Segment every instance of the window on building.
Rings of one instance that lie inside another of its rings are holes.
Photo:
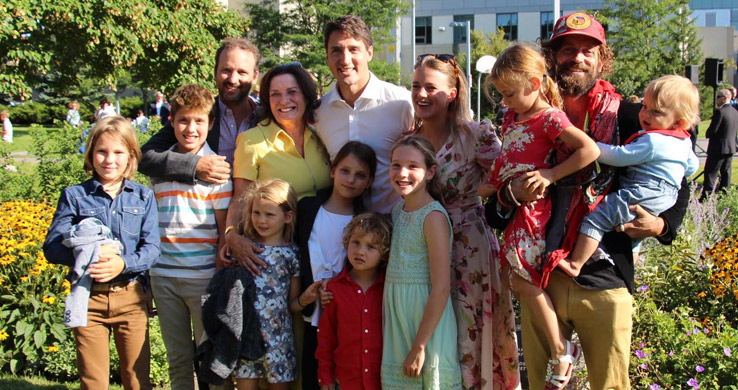
[[[540,17],[540,21],[541,25],[540,30],[540,36],[542,40],[548,39],[552,35],[553,31],[554,23],[553,12],[541,12]]]
[[[731,12],[731,25],[738,29],[738,9],[732,9]]]
[[[454,30],[454,39],[453,44],[464,44],[467,42],[466,31],[466,27],[452,27]],[[453,22],[466,22],[470,23],[470,29],[473,30],[474,28],[474,15],[454,15]]]
[[[705,26],[708,27],[715,27],[716,25],[716,12],[707,12],[705,15]]]
[[[416,44],[432,44],[432,19],[431,15],[426,17],[416,17],[415,30],[415,38]]]
[[[502,13],[497,15],[497,28],[503,28],[505,35],[505,39],[511,41],[517,40],[518,34],[518,17],[517,13]]]

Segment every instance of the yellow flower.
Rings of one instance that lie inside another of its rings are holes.
[[[56,298],[52,296],[43,296],[42,301],[43,303],[54,304],[56,300]]]
[[[21,282],[27,282],[29,278],[26,276],[24,276],[20,278]]]
[[[6,340],[9,336],[9,334],[4,330],[0,330],[0,341]]]
[[[698,298],[702,298],[706,297],[707,294],[705,292],[702,292],[698,293],[696,297]]]
[[[52,345],[48,347],[48,352],[57,352],[59,351],[59,347],[55,345]]]

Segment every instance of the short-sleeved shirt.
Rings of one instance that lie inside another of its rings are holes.
[[[200,279],[210,279],[215,273],[219,234],[215,216],[215,210],[227,210],[231,199],[232,191],[232,183],[229,179],[226,184],[217,184],[196,180],[195,185],[173,181],[160,181],[152,178],[152,185],[158,205],[159,217],[159,228],[161,239],[161,259],[150,269],[150,275],[181,278]],[[199,156],[215,155],[206,142],[197,154]],[[176,144],[171,149],[177,149]]]
[[[236,143],[236,147],[233,177],[254,181],[278,178],[286,181],[296,190],[299,199],[305,196],[314,196],[317,190],[328,187],[331,183],[330,176],[330,165],[324,148],[315,132],[309,127],[305,129],[304,140],[304,157],[299,154],[295,146],[294,140],[272,120],[269,124],[262,122],[256,127],[239,135]]]

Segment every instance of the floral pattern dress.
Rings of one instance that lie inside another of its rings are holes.
[[[288,300],[291,278],[299,276],[299,260],[297,247],[293,245],[285,246],[272,246],[260,245],[264,250],[258,257],[268,265],[260,275],[254,278],[257,300],[253,305],[258,314],[262,336],[267,347],[267,353],[260,359],[252,361],[240,359],[234,371],[234,378],[266,378],[268,383],[277,383],[290,382],[297,379],[298,370],[297,366],[296,349],[292,328],[292,316],[289,310]]]
[[[460,139],[449,138],[436,154],[440,164],[439,170],[447,211],[451,220],[453,232],[452,253],[452,301],[457,322],[459,355],[464,389],[504,390],[518,388],[519,382],[518,353],[514,317],[510,293],[500,282],[497,268],[499,248],[496,236],[486,222],[482,202],[477,192],[479,185],[486,179],[491,166],[500,152],[500,143],[491,123],[486,121],[463,124]],[[474,140],[468,139],[470,134]]]
[[[555,108],[549,108],[533,118],[520,122],[514,120],[516,114],[512,109],[505,113],[502,129],[502,153],[494,163],[490,181],[499,188],[506,182],[526,172],[551,168],[555,151],[560,144],[558,138],[565,128],[572,126],[565,113]],[[541,284],[541,273],[545,260],[545,228],[551,214],[551,200],[547,197],[536,201],[525,203],[516,209],[515,214],[503,233],[501,266],[508,263],[513,271],[524,279],[536,285]]]

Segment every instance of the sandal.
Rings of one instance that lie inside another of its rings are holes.
[[[573,368],[579,358],[580,350],[576,345],[572,345],[570,341],[566,341],[566,354],[555,359],[549,359],[547,367],[547,370],[545,382],[545,390],[560,390],[565,388],[570,381],[573,372]],[[554,375],[553,372],[555,366],[564,363],[569,363],[565,375]]]

